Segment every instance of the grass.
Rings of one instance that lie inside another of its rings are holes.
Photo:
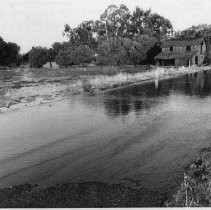
[[[190,73],[203,70],[207,70],[211,68],[209,67],[200,67],[202,68],[195,67],[189,68],[182,67],[178,68],[157,68],[154,70],[142,72],[134,73],[135,74],[122,73],[122,72],[112,76],[102,75],[95,77],[90,77],[89,81],[92,87],[97,90],[106,89],[111,88],[109,87],[119,86],[123,85],[137,82],[147,80],[152,80],[159,79],[171,76],[175,76],[186,73]]]
[[[104,90],[127,85],[147,80],[156,80],[170,77],[175,76],[186,73],[190,73],[210,69],[210,67],[197,67],[187,68],[183,67],[177,68],[158,68],[151,70],[143,70],[136,72],[138,70],[125,70],[128,72],[125,72],[116,67],[103,67],[98,71],[105,72],[99,75],[95,75],[97,69],[92,69],[93,74],[86,70],[77,70],[82,74],[79,78],[72,80],[63,80],[51,82],[46,82],[42,84],[33,83],[21,86],[11,88],[5,87],[0,90],[0,107],[4,106],[4,101],[9,101],[10,104],[20,103],[20,100],[28,100],[28,98],[35,100],[37,97],[41,98],[45,98],[50,95],[54,99],[59,96],[70,96],[79,94],[84,93],[90,93],[88,94],[93,95],[97,92]],[[86,75],[81,73],[82,71],[88,73],[90,73]],[[110,71],[111,75],[108,74]]]
[[[55,207],[64,208],[70,207],[68,208],[97,207],[151,207],[160,206],[159,198],[157,198],[157,194],[146,189],[140,189],[138,190],[116,184],[110,185],[102,183],[92,182],[87,182],[85,183],[76,183],[64,184],[57,186],[50,187],[43,189],[38,189],[31,185],[27,184],[10,188],[2,189],[0,191],[0,208],[5,208],[57,208]]]
[[[185,172],[183,181],[181,185],[174,195],[172,196],[172,200],[166,203],[167,208],[168,207],[210,207],[211,205],[211,148],[206,148],[200,152],[200,157],[193,162],[190,166],[186,174]]]

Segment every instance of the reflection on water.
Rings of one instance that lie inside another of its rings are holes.
[[[211,95],[211,72],[200,72],[193,74],[187,75],[172,79],[160,81],[157,86],[154,82],[113,90],[93,97],[79,96],[55,103],[51,106],[45,105],[29,108],[22,111],[18,111],[2,114],[0,120],[0,186],[4,186],[29,182],[37,183],[44,186],[64,182],[98,181],[109,183],[123,183],[131,184],[129,180],[134,180],[142,186],[153,190],[162,189],[170,189],[182,179],[184,169],[196,155],[200,149],[210,145],[211,133]]]
[[[153,83],[148,83],[144,85],[140,86],[141,85],[136,85],[129,87],[108,92],[104,97],[104,106],[106,114],[110,116],[126,115],[132,111],[138,112],[142,109],[149,109],[150,107],[155,105],[159,101],[155,98],[168,96],[171,94],[181,95],[194,96],[205,97],[211,94],[211,72],[199,72],[197,73],[191,74],[179,77],[179,78],[160,81],[158,86],[156,81]]]

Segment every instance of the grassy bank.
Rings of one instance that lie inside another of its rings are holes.
[[[207,147],[209,148],[205,148],[200,151],[199,156],[188,168],[188,169],[184,174],[184,180],[173,195],[171,200],[167,202],[166,201],[166,206],[171,207],[210,207],[211,205],[211,147]]]
[[[161,202],[158,197],[155,193],[145,189],[138,190],[127,187],[120,185],[115,184],[111,185],[100,183],[92,182],[87,183],[69,184],[63,184],[59,186],[50,187],[45,189],[37,189],[36,187],[27,184],[10,188],[0,190],[0,208],[24,208],[28,207],[33,208],[43,207],[53,208],[57,207],[61,208],[70,207],[74,208],[85,207],[149,207],[162,206]]]
[[[197,72],[200,71],[209,70],[211,67],[195,67],[187,68],[183,67],[177,68],[155,68],[150,70],[140,71],[136,72],[135,70],[127,70],[125,73],[123,70],[119,73],[114,73],[116,68],[118,72],[120,70],[114,66],[114,71],[109,75],[107,71],[112,72],[107,69],[103,69],[104,74],[100,74],[96,75],[90,73],[87,75],[82,73],[79,78],[75,79],[62,79],[59,81],[55,80],[54,82],[47,82],[36,84],[37,83],[28,84],[28,82],[26,86],[21,86],[13,88],[5,87],[0,89],[0,110],[3,111],[8,110],[12,106],[22,103],[30,103],[33,101],[43,102],[51,100],[60,99],[63,97],[71,96],[79,94],[86,93],[93,95],[104,90],[106,90],[118,87],[127,86],[131,84],[138,83],[143,81],[156,80],[173,77],[184,74]],[[96,72],[96,69],[91,71]]]

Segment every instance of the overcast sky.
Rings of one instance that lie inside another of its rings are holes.
[[[120,5],[121,3],[126,4],[131,11],[137,6],[146,9],[151,8],[153,12],[156,12],[170,20],[176,30],[181,30],[195,24],[206,23],[211,24],[211,0],[0,0],[0,36],[7,41],[15,42],[21,46],[21,53],[26,52],[31,49],[32,46],[43,46],[50,47],[53,42],[65,40],[62,35],[62,30],[65,23],[67,23],[72,27],[77,25],[84,20],[97,20],[99,17],[110,4]]]

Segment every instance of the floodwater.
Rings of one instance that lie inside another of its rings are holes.
[[[0,88],[5,87],[18,87],[30,85],[34,84],[37,85],[41,83],[48,82],[53,82],[67,80],[73,79],[74,76],[72,71],[58,70],[53,70],[42,69],[32,70],[29,68],[18,68],[14,69],[0,70]]]
[[[67,182],[83,182],[94,181],[108,183],[120,183],[133,186],[146,187],[152,190],[167,190],[178,184],[182,178],[185,168],[196,156],[199,150],[211,145],[211,72],[207,71],[181,76],[177,78],[128,87],[114,90],[95,96],[77,96],[57,102],[27,108],[0,114],[0,187],[16,185],[26,183],[36,183],[43,187]]]

